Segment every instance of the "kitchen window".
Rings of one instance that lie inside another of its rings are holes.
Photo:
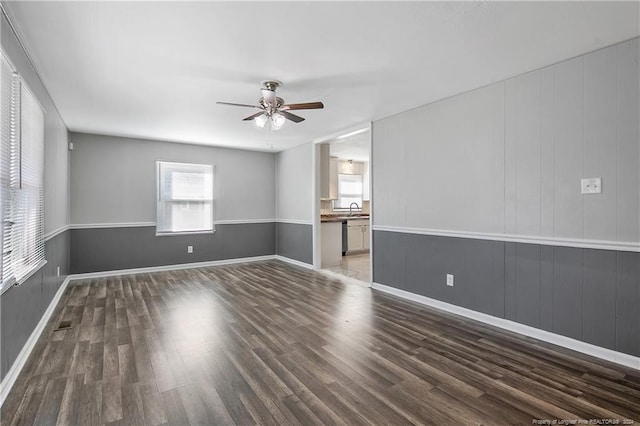
[[[213,212],[214,205],[213,194],[213,181],[214,169],[213,165],[181,163],[157,161],[157,214],[156,235],[171,235],[189,233],[209,233],[214,231]]]
[[[0,212],[2,223],[0,230],[0,239],[2,243],[2,259],[0,263],[0,293],[15,284],[21,284],[46,264],[44,245],[44,112],[37,99],[15,71],[6,58],[2,56],[1,61],[0,84],[1,105],[0,110],[1,127],[0,144]]]
[[[338,174],[338,199],[334,203],[334,210],[338,210],[342,209],[349,210],[352,203],[357,203],[359,209],[352,209],[355,210],[361,210],[363,202],[363,186],[362,175],[358,174]]]

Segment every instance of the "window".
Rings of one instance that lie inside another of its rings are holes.
[[[357,210],[362,209],[363,189],[362,175],[338,174],[338,198],[334,203],[334,209],[349,209],[352,203],[357,203],[358,207]]]
[[[179,233],[213,232],[213,165],[207,165],[166,162],[158,161],[157,166],[158,185],[157,218],[157,235],[167,235]]]
[[[1,291],[5,290],[13,284],[21,284],[45,264],[44,237],[44,113],[37,100],[6,59],[2,55],[0,80],[1,90],[1,118],[2,122],[0,158],[0,190],[2,194],[0,198],[0,208],[2,223],[1,232],[2,236]]]

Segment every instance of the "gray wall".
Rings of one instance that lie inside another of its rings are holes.
[[[636,243],[640,242],[640,163],[638,38],[615,46],[378,121],[373,122],[374,225],[578,239],[617,241]],[[580,195],[580,178],[603,177],[603,193],[598,195]]]
[[[278,255],[309,264],[313,264],[313,228],[312,224],[313,216],[313,161],[312,163],[314,144],[306,143],[278,153],[276,163],[276,215],[278,222],[276,229],[276,251]]]
[[[588,249],[497,241],[412,234],[398,232],[374,231],[374,281],[406,291],[555,333],[628,354],[640,356],[640,253]],[[445,286],[447,273],[454,274],[454,287]]]
[[[71,133],[70,138],[75,147],[71,154],[71,224],[106,224],[149,222],[156,222],[156,160],[214,164],[215,220],[271,220],[275,218],[275,154],[195,145],[98,135]]]
[[[75,146],[71,156],[72,223],[76,226],[80,225],[85,229],[73,229],[71,236],[72,273],[95,272],[249,257],[275,254],[275,154],[166,142],[87,134],[71,133],[70,137]],[[215,164],[214,182],[215,214],[216,226],[215,234],[204,234],[155,237],[155,226],[148,226],[156,221],[156,164],[157,160]],[[194,245],[194,254],[187,254],[187,245]]]
[[[10,289],[0,297],[0,310],[1,314],[0,329],[0,360],[1,374],[2,380],[13,364],[21,350],[45,312],[69,272],[69,231],[66,231],[47,241],[45,245],[47,264],[21,285]],[[59,265],[61,272],[60,278],[57,275],[57,269]]]
[[[374,282],[376,282],[640,357],[640,245],[640,135],[639,40],[635,39],[397,115],[373,122],[374,260]],[[603,194],[580,195],[580,178],[602,177]],[[539,244],[500,241],[512,237],[539,238]],[[490,234],[495,241],[472,239],[474,233]],[[455,287],[446,287],[446,273],[455,275]],[[623,243],[624,251],[611,250],[611,242]],[[592,248],[568,247],[580,241]]]
[[[306,221],[311,222],[313,217],[312,202],[312,153],[314,147],[312,143],[307,143],[279,152],[276,159],[276,216],[278,220]]]
[[[20,286],[8,289],[0,298],[0,378],[4,378],[47,308],[69,271],[69,234],[67,230],[49,239],[45,243],[47,264]],[[69,169],[67,145],[67,129],[45,88],[30,64],[19,42],[8,23],[3,13],[0,22],[0,39],[2,48],[27,84],[34,93],[46,111],[44,140],[45,144],[44,196],[45,218],[45,233],[50,235],[69,224]],[[60,267],[61,275],[57,277],[57,267]]]
[[[294,223],[278,222],[276,225],[276,254],[285,257],[305,263],[310,265],[313,264],[313,230],[312,225]]]
[[[276,251],[275,234],[276,223],[221,224],[216,226],[215,234],[182,235],[155,237],[155,226],[75,229],[71,230],[71,273],[84,273],[201,262],[270,255],[274,255]],[[193,253],[187,253],[187,245],[193,246]]]

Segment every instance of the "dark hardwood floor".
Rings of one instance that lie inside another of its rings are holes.
[[[413,424],[519,424],[528,425],[567,421],[616,420],[623,424],[640,423],[640,371],[625,368],[412,303],[274,260],[217,267],[104,278],[72,282],[3,406],[1,416],[2,424],[123,425],[252,424],[371,424],[390,425]],[[71,329],[54,331],[61,321],[71,321]]]

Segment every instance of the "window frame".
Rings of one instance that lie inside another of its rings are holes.
[[[179,162],[174,161],[156,160],[156,231],[155,235],[158,237],[184,235],[211,234],[215,233],[215,169],[215,165],[211,164]],[[185,167],[210,168],[211,182],[211,191],[210,198],[199,200],[176,200],[175,203],[210,203],[211,211],[211,229],[205,229],[182,231],[158,231],[161,220],[161,207],[170,200],[163,199],[162,182],[162,169],[163,165],[171,165]]]
[[[364,178],[362,174],[357,174],[338,173],[337,190],[337,195],[338,199],[334,200],[333,207],[333,211],[349,211],[350,209],[349,207],[342,207],[341,202],[342,198],[352,198],[359,197],[360,200],[358,209],[351,209],[352,211],[356,211],[361,212],[363,208],[364,182]],[[360,177],[361,190],[360,194],[342,193],[341,190],[341,176],[347,177],[356,176]]]
[[[44,216],[45,212],[44,197],[44,170],[45,166],[44,149],[45,144],[46,112],[39,100],[20,75],[6,54],[2,50],[0,59],[12,75],[8,78],[11,90],[8,110],[1,113],[8,113],[9,129],[8,138],[2,137],[2,191],[8,193],[0,202],[1,206],[0,219],[2,223],[0,238],[3,252],[0,269],[0,295],[13,286],[20,285],[27,281],[47,263],[44,233]]]

